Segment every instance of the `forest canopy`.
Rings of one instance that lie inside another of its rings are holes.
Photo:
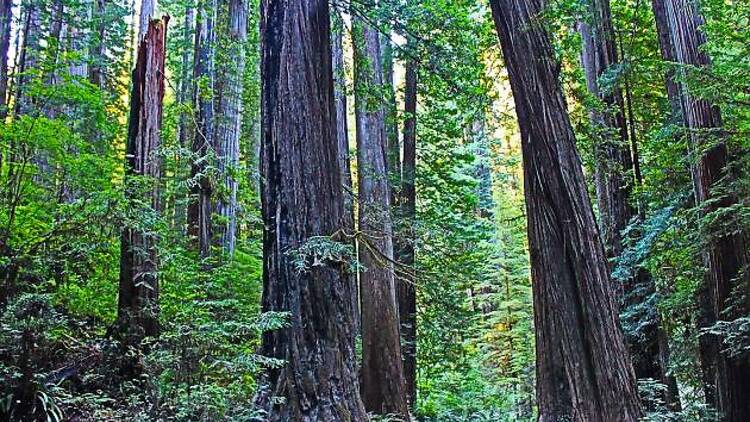
[[[0,0],[0,420],[14,422],[143,421],[331,421],[746,422],[750,420],[750,8],[748,0],[23,0]]]

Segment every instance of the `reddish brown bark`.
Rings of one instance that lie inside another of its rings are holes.
[[[357,154],[359,237],[359,260],[366,270],[360,273],[360,287],[362,306],[362,397],[367,410],[380,414],[394,414],[403,417],[408,416],[399,331],[399,323],[393,262],[393,230],[390,212],[390,193],[388,177],[386,125],[386,105],[381,93],[385,87],[382,70],[380,35],[376,29],[365,23],[359,18],[354,18],[355,106],[357,129]]]
[[[268,372],[256,399],[258,406],[267,412],[265,420],[310,422],[325,421],[363,421],[367,418],[360,396],[356,370],[351,302],[351,285],[343,264],[329,261],[299,270],[292,255],[316,236],[328,237],[341,230],[345,216],[337,154],[336,127],[331,60],[329,7],[327,0],[263,0],[261,4],[262,144],[261,154],[262,212],[265,228],[264,235],[263,310],[290,312],[289,327],[264,334],[262,341],[263,355],[286,360],[285,366]],[[283,401],[271,400],[275,397],[284,397]]]
[[[521,133],[529,243],[534,303],[537,356],[537,396],[540,422],[572,421],[603,422],[617,421],[634,422],[640,418],[641,412],[631,361],[619,326],[607,264],[588,195],[571,125],[549,36],[538,18],[543,6],[541,0],[491,0],[490,4],[509,76]]]
[[[202,257],[210,256],[213,232],[212,227],[212,203],[213,187],[208,172],[214,161],[215,156],[214,145],[214,106],[213,101],[215,76],[214,69],[214,25],[217,0],[206,0],[198,2],[197,11],[193,83],[195,118],[195,128],[192,149],[194,155],[191,167],[191,199],[187,210],[188,226],[188,234],[193,238]]]
[[[243,96],[243,81],[245,65],[245,44],[247,37],[247,22],[246,5],[244,0],[222,0],[219,5],[220,42],[217,48],[221,48],[219,59],[216,64],[217,69],[216,88],[216,108],[215,147],[220,181],[223,185],[216,201],[216,213],[222,218],[216,228],[217,241],[229,256],[234,255],[237,229],[237,204],[238,183],[236,177],[231,174],[236,171],[239,164],[240,146],[240,139],[242,132]]]
[[[609,0],[587,0],[587,8],[579,27],[583,42],[582,61],[589,93],[599,100],[599,104],[588,111],[594,132],[596,159],[597,200],[599,207],[603,241],[609,259],[618,258],[624,249],[622,234],[637,211],[630,203],[634,182],[640,179],[640,171],[637,161],[637,144],[633,127],[632,108],[628,108],[631,122],[631,130],[629,135],[625,115],[625,103],[621,86],[601,87],[599,81],[603,74],[619,63]],[[658,317],[641,329],[648,334],[643,338],[629,337],[629,346],[637,378],[648,378],[662,382],[669,387],[666,399],[670,404],[678,401],[675,378],[668,375],[668,344]],[[642,269],[633,277],[621,281],[614,281],[615,290],[619,292],[617,302],[624,308],[640,304],[655,292],[654,282],[649,273]],[[630,175],[630,171],[635,173],[634,177]]]
[[[692,94],[689,86],[680,84],[680,103],[684,124],[687,129],[692,151],[697,157],[692,169],[696,202],[707,213],[736,204],[736,198],[720,192],[715,186],[728,175],[727,168],[729,162],[728,149],[722,131],[721,113],[717,106]],[[747,264],[747,247],[742,229],[732,226],[730,230],[706,228],[710,233],[704,249],[704,259],[707,270],[705,284],[700,293],[701,315],[698,322],[701,328],[710,327],[718,321],[729,321],[747,314],[747,304],[730,307],[732,290],[742,284],[747,285],[747,275],[742,275],[741,271]],[[701,357],[708,401],[719,411],[723,422],[737,422],[750,420],[750,362],[746,357],[731,358],[724,353],[720,337],[704,334],[700,339]],[[686,0],[664,0],[664,7],[676,61],[681,64],[701,69],[710,66],[710,58],[700,49],[706,39],[700,28],[704,21],[694,2]]]
[[[164,66],[166,49],[165,45],[168,17],[149,22],[147,31],[139,44],[137,60],[133,75],[126,155],[126,195],[130,200],[144,194],[138,187],[134,176],[144,177],[150,187],[145,193],[153,211],[158,213],[160,209],[158,182],[161,175],[161,164],[157,153],[161,143],[162,104],[164,93]],[[137,227],[126,227],[122,232],[118,308],[118,321],[123,329],[137,336],[153,336],[158,334],[158,296],[159,292],[156,241],[155,235],[150,230]]]

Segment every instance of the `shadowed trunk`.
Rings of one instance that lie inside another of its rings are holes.
[[[12,13],[13,0],[0,0],[0,121],[4,121],[8,113],[8,92],[9,78],[8,59],[11,35],[11,29],[13,16]]]
[[[332,50],[332,63],[334,86],[334,93],[336,113],[336,135],[338,151],[337,156],[343,193],[345,212],[344,229],[349,234],[353,234],[355,230],[354,215],[354,198],[349,150],[348,123],[346,83],[346,73],[344,57],[343,35],[346,29],[343,20],[336,11],[332,16],[331,46]],[[352,307],[354,314],[354,332],[360,335],[360,313],[359,290],[357,286],[352,291]],[[352,285],[356,285],[357,280],[356,273],[350,274]]]
[[[105,76],[107,59],[106,54],[107,50],[105,36],[106,38],[107,20],[107,4],[106,0],[95,0],[94,13],[94,18],[97,20],[95,42],[90,53],[91,59],[89,69],[89,80],[93,84],[101,89],[105,88]]]
[[[343,262],[327,260],[313,267],[314,242],[323,242],[329,248],[341,246],[332,235],[339,232],[344,224],[345,214],[337,154],[336,127],[331,60],[329,6],[326,0],[263,0],[261,4],[262,142],[261,156],[262,210],[264,225],[263,311],[289,312],[289,326],[262,335],[262,354],[287,361],[283,367],[270,370],[263,379],[256,400],[258,407],[268,412],[264,420],[273,422],[364,421],[367,417],[360,398],[356,369],[351,301],[351,281]]]
[[[544,6],[540,0],[491,0],[492,13],[508,71],[521,133],[529,243],[534,302],[537,356],[537,395],[540,422],[572,421],[601,422],[619,421],[636,422],[642,415],[631,362],[618,322],[613,290],[603,249],[588,196],[563,93],[549,35],[536,18]]]
[[[380,52],[380,35],[375,29],[358,18],[353,21],[354,52],[355,112],[356,116],[359,232],[359,261],[367,270],[360,272],[360,289],[362,301],[362,397],[367,410],[380,414],[392,414],[406,416],[408,411],[404,387],[404,378],[399,335],[399,320],[396,299],[393,259],[393,231],[390,213],[390,193],[388,177],[386,125],[386,104],[382,95],[384,85]]]
[[[238,184],[234,174],[239,166],[240,140],[242,129],[242,111],[243,80],[245,65],[245,43],[247,39],[247,15],[244,0],[221,0],[220,12],[222,40],[220,44],[221,48],[221,60],[217,60],[216,98],[217,108],[215,135],[215,145],[220,180],[223,185],[219,197],[216,202],[216,212],[221,219],[217,226],[218,240],[224,251],[231,257],[234,253],[237,229],[237,198]]]
[[[380,42],[381,62],[383,79],[385,103],[385,121],[387,161],[387,166],[391,196],[391,206],[396,207],[398,203],[401,180],[401,147],[399,142],[397,109],[396,106],[396,98],[394,82],[394,65],[393,48],[389,35],[385,34],[380,34]]]
[[[680,103],[693,154],[696,159],[692,169],[696,201],[706,213],[734,205],[737,199],[727,194],[721,194],[715,185],[728,176],[727,167],[729,162],[728,149],[724,141],[720,110],[714,105],[691,94],[689,86],[680,86]],[[744,301],[738,306],[732,306],[731,295],[733,290],[742,285],[747,286],[748,276],[740,273],[747,263],[747,253],[743,230],[730,220],[728,228],[704,227],[709,234],[704,251],[704,259],[707,270],[705,283],[700,293],[701,314],[699,318],[700,328],[710,327],[718,321],[730,321],[747,314],[747,305]],[[700,339],[700,349],[707,400],[720,412],[722,421],[737,422],[750,420],[750,362],[747,357],[731,358],[723,352],[722,339],[714,335],[702,335]],[[664,0],[667,20],[676,61],[681,64],[701,68],[710,67],[710,58],[700,49],[707,39],[700,29],[703,19],[693,2],[685,0]]]
[[[400,206],[405,228],[402,237],[402,242],[399,259],[400,263],[405,269],[398,281],[398,295],[399,315],[401,327],[403,360],[407,399],[412,407],[416,404],[417,395],[416,384],[416,372],[417,368],[416,355],[417,340],[416,333],[417,325],[416,314],[417,310],[416,299],[416,274],[414,270],[415,258],[415,240],[414,225],[416,206],[415,175],[416,163],[416,117],[417,95],[417,66],[415,60],[411,60],[406,63],[405,75],[404,112],[405,116],[403,134],[403,160],[400,197]]]
[[[15,108],[15,114],[18,115],[28,114],[32,109],[32,101],[27,94],[28,85],[33,76],[28,72],[38,70],[38,66],[41,52],[40,39],[41,41],[41,7],[38,1],[31,0],[23,5],[23,42],[18,63],[18,75],[16,85]]]
[[[188,208],[188,234],[196,240],[201,257],[209,257],[211,250],[212,228],[212,203],[213,187],[208,173],[216,156],[213,143],[214,131],[214,106],[213,101],[215,76],[214,69],[214,26],[217,0],[205,0],[198,3],[195,43],[193,86],[195,117],[196,124],[192,147],[193,161],[191,168],[191,196]]]
[[[635,181],[640,180],[638,168],[631,155],[631,145],[636,146],[634,128],[629,138],[625,115],[625,103],[622,89],[618,86],[602,87],[599,80],[606,71],[619,64],[611,15],[609,0],[588,0],[586,13],[579,26],[583,42],[582,60],[588,92],[600,102],[588,111],[594,133],[596,154],[597,199],[599,207],[603,241],[609,260],[619,258],[624,248],[622,233],[638,211],[629,203]],[[668,387],[666,401],[671,404],[680,399],[670,393],[676,390],[675,378],[668,376],[668,343],[657,339],[666,337],[658,318],[654,319],[644,316],[648,321],[648,325],[640,329],[649,334],[642,339],[632,335],[628,340],[636,376],[640,379],[648,378],[665,383]],[[648,272],[642,269],[634,276],[624,281],[614,281],[615,290],[620,292],[617,302],[624,309],[643,303],[647,296],[655,293],[654,281]],[[629,171],[634,171],[637,175],[631,176]]]
[[[156,20],[149,22],[148,29],[139,45],[136,66],[133,72],[130,113],[126,151],[126,197],[131,200],[141,199],[150,204],[151,210],[156,213],[160,213],[160,205],[158,188],[161,168],[158,152],[161,142],[162,104],[164,93],[164,72],[167,18],[160,21]],[[154,336],[158,334],[158,299],[159,289],[157,273],[157,240],[151,229],[139,227],[125,227],[121,239],[120,273],[118,307],[118,322],[123,329],[137,336]],[[148,188],[143,190],[144,182]]]

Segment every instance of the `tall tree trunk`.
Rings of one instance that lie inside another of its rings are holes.
[[[689,87],[683,85],[680,89],[684,123],[687,128],[693,153],[698,156],[692,170],[694,181],[696,202],[706,213],[735,204],[737,199],[716,190],[715,185],[727,175],[728,150],[723,138],[720,109],[709,102],[691,94]],[[729,321],[748,314],[746,302],[730,308],[731,303],[730,296],[734,288],[742,284],[747,285],[748,275],[740,273],[747,263],[747,251],[742,228],[711,233],[704,251],[704,257],[707,273],[700,300],[702,311],[699,323],[702,329],[708,327],[719,321]],[[750,420],[750,361],[745,357],[731,358],[722,352],[721,337],[710,335],[703,335],[700,344],[707,395],[722,416],[722,421],[735,422]],[[710,66],[709,57],[700,49],[706,40],[700,28],[704,21],[694,2],[686,0],[664,0],[665,9],[676,60],[679,64],[703,68]]]
[[[340,231],[346,219],[337,156],[336,123],[331,62],[329,6],[327,0],[263,0],[261,4],[262,146],[261,154],[262,212],[265,228],[264,232],[263,311],[289,312],[289,327],[263,334],[262,349],[263,355],[286,360],[283,367],[269,371],[256,399],[258,406],[268,411],[267,421],[330,422],[367,420],[357,381],[351,301],[351,285],[344,263],[328,261],[312,266],[314,242],[321,242],[335,248],[337,241],[328,237]],[[304,260],[305,268],[299,269],[299,259]],[[285,397],[282,403],[273,397]]]
[[[583,43],[582,61],[589,93],[600,101],[599,107],[590,109],[589,115],[595,132],[597,153],[596,171],[598,180],[597,191],[604,245],[610,259],[620,257],[624,247],[622,234],[637,211],[629,202],[635,180],[640,178],[640,170],[631,155],[631,141],[635,148],[635,129],[631,131],[630,140],[625,117],[625,103],[622,90],[617,86],[603,88],[599,86],[599,79],[608,69],[618,64],[614,29],[611,14],[609,0],[587,0],[587,13],[579,25]],[[676,389],[675,379],[668,375],[667,358],[669,354],[667,341],[657,341],[666,338],[658,318],[651,321],[643,330],[651,334],[644,339],[632,338],[629,345],[637,378],[648,378],[669,384],[668,393]],[[623,307],[635,306],[648,298],[641,291],[651,294],[655,292],[654,281],[648,272],[642,270],[634,277],[623,281],[621,297]],[[668,394],[667,400],[670,404],[679,399]],[[632,169],[636,174],[635,178],[627,175]],[[614,287],[619,290],[619,282]]]
[[[189,47],[193,38],[193,33],[195,25],[195,9],[191,6],[186,6],[183,27],[183,51],[181,63],[180,86],[179,85],[178,100],[179,104],[184,107],[188,102],[191,97],[193,81],[191,79],[191,59],[192,53]],[[181,110],[179,119],[177,136],[180,147],[184,148],[187,144],[187,140],[189,137],[189,122],[188,114],[185,110]]]
[[[231,257],[235,249],[237,226],[237,195],[238,185],[235,173],[239,164],[240,146],[240,138],[242,131],[242,102],[245,62],[245,44],[247,37],[247,19],[245,0],[222,0],[220,6],[221,32],[227,34],[221,43],[220,60],[217,60],[217,78],[216,85],[217,113],[215,133],[215,146],[218,162],[219,177],[223,184],[222,193],[216,202],[216,212],[221,218],[218,229],[218,239],[224,251]]]
[[[89,79],[92,84],[103,90],[105,83],[106,53],[106,30],[108,21],[107,18],[107,4],[106,0],[95,0],[96,31],[95,42],[90,53],[91,59],[89,70]]]
[[[342,185],[342,190],[344,201],[345,215],[344,228],[347,233],[353,234],[355,230],[354,215],[354,199],[349,148],[346,82],[346,73],[344,55],[343,35],[345,31],[344,22],[338,12],[333,12],[332,17],[332,29],[331,33],[332,63],[334,86],[334,97],[336,112],[336,135],[338,151],[337,157]],[[352,307],[354,314],[354,332],[360,334],[359,288],[355,287],[352,291]],[[356,286],[357,278],[355,273],[350,274],[352,285]]]
[[[627,225],[635,210],[629,205],[629,196],[632,190],[632,185],[627,178],[627,173],[632,167],[622,93],[619,87],[600,87],[598,80],[603,73],[618,62],[614,32],[608,0],[587,0],[587,16],[578,24],[583,42],[582,60],[588,91],[601,102],[600,107],[594,107],[588,110],[595,136],[597,192],[597,200],[599,207],[602,237],[608,258],[614,258],[621,254],[623,247],[621,232]]]
[[[154,212],[160,212],[158,181],[161,175],[161,167],[158,152],[161,142],[162,103],[164,94],[164,71],[167,20],[166,16],[162,21],[151,21],[139,45],[136,65],[133,76],[126,155],[126,197],[133,200],[144,193],[138,190],[138,183],[132,183],[133,176],[146,177],[151,187],[146,193],[147,197],[142,199],[149,203]],[[120,276],[119,285],[118,320],[122,328],[138,336],[153,336],[158,334],[158,299],[159,289],[157,273],[157,262],[156,239],[150,231],[135,227],[125,227],[121,239]]]
[[[213,102],[215,74],[214,63],[214,27],[216,7],[215,0],[205,0],[198,3],[195,43],[193,86],[194,103],[196,115],[196,124],[192,148],[194,156],[191,168],[191,198],[188,208],[188,234],[196,239],[199,251],[202,257],[210,256],[212,233],[212,211],[211,202],[213,191],[208,172],[215,157],[213,142],[214,130],[214,106]]]
[[[387,171],[385,102],[382,98],[383,80],[379,32],[358,18],[353,21],[354,52],[355,112],[356,116],[359,232],[359,260],[366,270],[360,273],[360,288],[362,300],[362,397],[367,410],[380,414],[394,414],[407,417],[408,411],[404,388],[403,364],[401,358],[398,312],[396,302],[393,256],[392,223],[390,215],[390,194]]]
[[[416,237],[414,231],[414,225],[416,209],[416,193],[415,186],[416,164],[416,120],[417,98],[417,64],[415,60],[410,60],[406,63],[405,76],[404,107],[405,118],[403,132],[403,160],[400,196],[400,203],[401,213],[404,220],[405,234],[401,247],[399,259],[400,263],[405,269],[398,283],[398,295],[399,315],[403,345],[402,349],[407,399],[412,407],[416,404],[417,395],[416,382],[417,363],[416,359],[417,343],[417,322],[416,315],[417,309],[416,296],[415,245]]]
[[[613,290],[602,245],[587,192],[563,93],[549,35],[537,18],[544,6],[540,0],[491,0],[492,13],[508,71],[521,133],[529,243],[535,315],[537,358],[537,394],[540,422],[569,421],[604,422],[613,421],[636,422],[642,415],[632,366],[618,321]]]
[[[13,0],[0,0],[0,122],[4,122],[8,112],[8,96],[9,74],[8,64],[12,22],[13,16],[12,10],[13,4]]]
[[[394,65],[393,48],[389,35],[385,34],[380,34],[380,47],[383,81],[385,95],[385,120],[387,163],[387,168],[391,193],[391,205],[396,206],[398,202],[398,193],[401,183],[401,147],[399,142],[398,123],[395,88],[394,81]]]
[[[157,0],[140,0],[140,8],[138,32],[138,41],[142,40],[146,33],[149,27],[149,24],[155,12],[157,4]]]
[[[27,94],[28,85],[32,78],[30,71],[38,69],[41,50],[40,42],[41,38],[41,6],[37,0],[30,0],[23,4],[24,19],[23,24],[23,41],[18,66],[18,75],[16,87],[15,108],[15,114],[18,115],[28,114],[32,109],[33,104],[31,99]]]
[[[660,52],[663,60],[668,63],[676,62],[676,55],[674,46],[671,38],[668,18],[665,4],[665,0],[652,0],[652,9],[654,14]],[[680,89],[679,85],[675,79],[675,71],[669,63],[665,73],[665,86],[672,114],[673,123],[682,121],[681,103],[680,96]]]

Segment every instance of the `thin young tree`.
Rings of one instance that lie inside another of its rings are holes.
[[[368,24],[360,17],[355,17],[353,22],[354,52],[354,74],[357,150],[359,248],[359,260],[365,269],[360,274],[360,288],[362,304],[362,397],[367,410],[380,414],[395,414],[403,417],[408,415],[401,351],[394,271],[393,227],[390,212],[391,201],[388,176],[386,125],[386,103],[383,99],[383,92],[386,87],[383,77],[380,34],[377,29]]]
[[[336,112],[336,134],[338,151],[337,156],[338,161],[345,207],[345,214],[344,229],[348,234],[353,234],[355,230],[354,213],[354,199],[350,156],[349,151],[348,122],[346,82],[346,74],[343,37],[345,30],[344,21],[338,11],[333,11],[332,16],[331,42],[332,56],[332,63],[334,86],[334,93]],[[360,334],[359,287],[352,289],[352,307],[354,314],[355,333]],[[350,274],[352,285],[356,283],[356,273]]]
[[[132,85],[126,154],[126,197],[131,200],[149,204],[147,212],[158,215],[160,210],[159,183],[161,167],[158,151],[161,144],[162,107],[164,92],[164,67],[166,52],[166,34],[168,18],[150,21],[139,45],[136,65],[132,75]],[[159,288],[157,272],[157,238],[151,229],[133,223],[124,228],[121,238],[120,270],[118,308],[118,321],[122,329],[136,336],[155,336],[159,333],[158,312],[158,302]]]
[[[417,101],[417,61],[412,59],[407,61],[405,68],[403,147],[403,154],[400,196],[400,207],[405,229],[405,235],[399,251],[399,260],[404,269],[403,274],[398,284],[398,301],[399,315],[403,345],[402,350],[407,399],[412,407],[416,404],[417,393],[416,384],[417,363],[416,359],[417,331],[416,273],[414,269],[415,259],[415,238],[413,225],[416,217],[416,191],[415,187],[416,165],[416,123]]]
[[[549,35],[538,18],[544,5],[541,0],[491,0],[490,4],[508,72],[521,134],[529,244],[534,303],[537,356],[537,395],[540,422],[550,422],[563,420],[594,422],[620,421],[636,422],[642,415],[631,361],[620,329],[608,267],[589,198],[559,77],[559,66],[556,62]]]
[[[337,242],[334,235],[341,232],[345,214],[337,154],[336,121],[331,60],[329,6],[327,0],[263,0],[261,4],[261,103],[262,117],[261,184],[262,214],[265,227],[263,239],[263,311],[289,312],[289,326],[263,335],[262,354],[284,360],[286,365],[268,372],[256,398],[257,407],[266,411],[265,421],[365,421],[367,417],[360,396],[357,377],[351,302],[351,283],[346,271],[348,265],[339,261],[352,259],[345,244]],[[315,263],[316,246],[341,251],[341,260],[328,259]]]
[[[11,32],[13,15],[12,10],[13,4],[12,0],[2,0],[0,3],[0,121],[4,121],[8,113],[7,107],[8,103],[8,97],[9,75],[8,59],[12,30]]]

